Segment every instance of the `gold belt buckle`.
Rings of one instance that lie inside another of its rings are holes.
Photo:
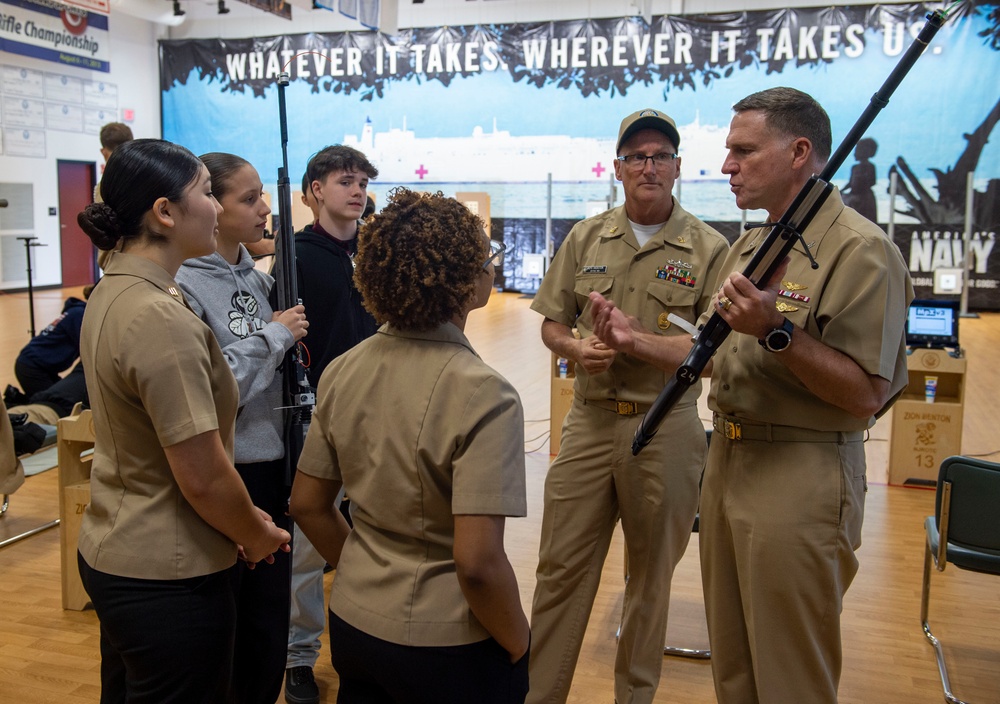
[[[617,414],[622,415],[633,415],[638,413],[637,404],[633,402],[621,401],[617,401]]]
[[[730,440],[742,440],[742,433],[741,424],[738,422],[734,422],[727,419],[723,419],[723,433],[726,438]]]

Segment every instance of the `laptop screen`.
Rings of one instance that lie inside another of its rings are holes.
[[[906,329],[906,344],[911,347],[952,348],[958,347],[959,302],[947,300],[914,300],[909,308]]]

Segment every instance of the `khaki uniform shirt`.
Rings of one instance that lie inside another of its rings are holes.
[[[682,209],[674,198],[671,216],[665,224],[640,250],[623,205],[576,224],[561,246],[532,303],[531,308],[555,322],[577,328],[584,339],[594,333],[588,293],[595,291],[612,300],[626,314],[636,317],[646,329],[661,335],[691,335],[667,320],[668,314],[673,313],[693,324],[711,305],[711,298],[729,245],[722,235]],[[575,394],[587,400],[618,399],[648,404],[654,400],[672,375],[625,354],[618,354],[608,371],[591,377],[579,364],[576,369]],[[681,403],[695,403],[702,387],[698,381],[685,395]]]
[[[522,407],[514,387],[478,358],[462,331],[449,323],[427,332],[401,331],[388,325],[329,364],[320,381],[317,395],[319,399],[297,470],[324,479],[342,481],[351,500],[354,527],[345,544],[332,586],[330,609],[353,626],[377,638],[404,645],[429,646],[461,645],[484,640],[490,636],[473,614],[460,588],[453,556],[454,515],[525,516],[526,510]]]
[[[91,502],[84,513],[78,550],[93,569],[118,576],[162,580],[188,578],[220,571],[236,563],[236,544],[205,522],[182,496],[162,449],[209,431],[218,430],[230,460],[238,398],[237,385],[212,332],[185,304],[180,289],[164,269],[143,258],[118,252],[89,301],[82,330],[81,351],[94,418],[95,448],[91,477]]]
[[[879,227],[844,205],[838,190],[833,192],[805,231],[805,240],[820,268],[813,270],[799,243],[790,253],[791,260],[777,302],[778,309],[806,333],[852,358],[867,373],[891,381],[890,400],[894,400],[907,384],[904,328],[907,308],[914,295],[909,273],[897,247]],[[709,403],[712,410],[750,420],[824,431],[858,431],[871,426],[876,418],[860,419],[816,397],[784,366],[774,353],[767,352],[754,337],[733,333],[715,354]],[[744,270],[766,233],[758,229],[745,234],[734,244],[725,265],[725,271]]]
[[[11,494],[23,484],[24,480],[23,467],[15,452],[12,426],[6,409],[0,406],[0,494]]]

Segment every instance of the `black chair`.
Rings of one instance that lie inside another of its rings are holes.
[[[927,517],[924,524],[927,538],[924,564],[921,606],[921,620],[924,634],[935,649],[938,667],[946,701],[953,704],[965,704],[952,693],[941,643],[931,632],[928,617],[931,565],[932,560],[938,572],[943,572],[948,561],[960,569],[1000,576],[1000,464],[958,456],[946,458],[940,467],[935,502],[935,515]]]

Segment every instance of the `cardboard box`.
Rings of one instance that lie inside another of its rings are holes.
[[[64,609],[83,610],[90,600],[79,577],[76,552],[75,548],[77,544],[84,511],[90,500],[90,482],[86,481],[62,487],[64,510],[60,520],[61,538],[67,546],[72,546],[74,550],[65,550],[63,556],[63,574],[62,585]]]
[[[964,415],[964,394],[967,359],[953,357],[943,350],[916,349],[908,357],[908,386],[893,408],[889,453],[889,484],[931,487],[936,485],[940,465],[947,457],[960,454]],[[937,377],[937,390],[933,404],[927,401],[925,395],[925,383],[928,376]]]
[[[565,378],[560,376],[558,357],[553,353],[551,360],[550,430],[550,454],[558,454],[561,441],[561,434],[563,423],[572,403],[575,378],[575,363],[571,360],[567,360],[567,374]]]

